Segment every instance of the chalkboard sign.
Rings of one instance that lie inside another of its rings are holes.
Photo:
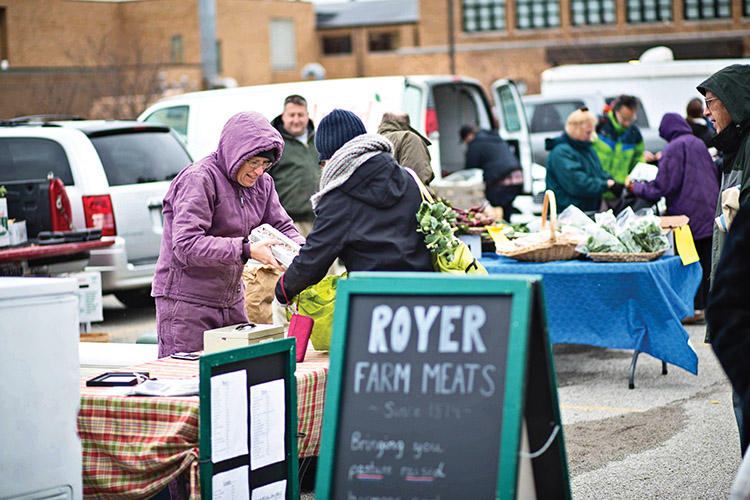
[[[295,500],[299,499],[297,436],[297,398],[295,372],[295,339],[289,338],[203,355],[200,359],[200,434],[199,438],[201,491],[203,500],[218,498],[248,498],[264,500]]]
[[[316,500],[427,499],[451,500],[517,498],[519,492],[539,498],[570,498],[567,469],[539,276],[458,277],[423,273],[355,273],[339,283],[333,329],[331,355],[320,456],[316,484]]]

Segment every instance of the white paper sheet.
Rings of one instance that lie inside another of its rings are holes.
[[[211,442],[212,462],[217,463],[235,457],[248,454],[248,429],[247,378],[246,371],[240,370],[211,377]]]
[[[215,500],[249,500],[250,496],[249,489],[249,479],[248,475],[249,471],[248,466],[243,466],[221,473],[214,475],[212,479],[212,498]]]
[[[254,489],[252,493],[252,500],[284,500],[286,497],[286,480],[282,480]]]
[[[250,415],[251,427],[250,432],[251,470],[255,470],[264,466],[284,460],[285,456],[284,436],[285,432],[285,388],[283,378],[256,385],[250,387]]]

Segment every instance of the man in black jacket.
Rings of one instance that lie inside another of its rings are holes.
[[[467,145],[465,168],[478,168],[482,170],[485,187],[485,196],[491,205],[503,208],[503,218],[508,222],[513,211],[512,203],[516,196],[521,193],[523,185],[523,176],[518,158],[513,154],[504,140],[495,132],[487,130],[479,130],[475,125],[465,124],[459,130],[460,140]]]

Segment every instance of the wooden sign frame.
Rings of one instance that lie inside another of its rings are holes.
[[[432,273],[352,273],[338,284],[331,345],[329,377],[327,388],[320,454],[316,479],[315,500],[341,500],[342,495],[336,496],[336,471],[342,398],[347,380],[348,342],[368,342],[352,332],[372,318],[350,317],[351,304],[360,297],[403,297],[404,302],[412,295],[439,302],[445,298],[478,297],[491,301],[495,297],[511,298],[506,360],[498,445],[497,481],[493,499],[514,499],[528,494],[530,484],[536,498],[571,499],[570,488],[559,407],[540,276],[493,276],[469,277]],[[454,426],[446,431],[471,433],[471,429],[464,429]],[[379,490],[378,495],[389,495]]]
[[[285,392],[285,456],[284,460],[254,471],[249,471],[250,495],[253,489],[271,482],[267,481],[260,484],[254,483],[254,476],[264,478],[272,477],[276,480],[287,479],[285,500],[299,500],[297,425],[297,404],[295,342],[294,338],[281,339],[204,355],[200,359],[200,385],[199,389],[200,411],[199,443],[201,492],[203,500],[212,500],[213,496],[212,482],[214,475],[221,472],[221,462],[216,464],[212,463],[211,406],[211,380],[214,375],[243,370],[247,373],[248,394],[253,385],[276,380],[283,379]],[[225,461],[234,463],[247,457],[246,462],[250,464],[250,442],[252,438],[249,426],[250,415],[248,412],[248,454]]]

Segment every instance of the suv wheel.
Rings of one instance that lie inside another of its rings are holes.
[[[155,307],[154,297],[150,297],[151,287],[146,288],[127,290],[122,290],[114,293],[115,297],[127,307],[130,308],[136,308]]]

